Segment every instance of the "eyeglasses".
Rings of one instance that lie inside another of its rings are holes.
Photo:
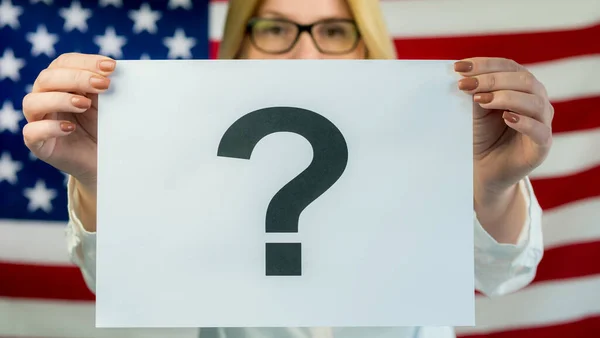
[[[318,21],[309,25],[302,25],[285,19],[259,18],[256,17],[249,20],[247,27],[247,33],[249,34],[251,43],[258,49],[266,53],[275,54],[282,54],[290,51],[298,41],[301,33],[305,31],[309,33],[316,47],[321,53],[328,54],[344,54],[350,52],[356,48],[360,39],[360,33],[354,21],[350,19],[329,19]]]

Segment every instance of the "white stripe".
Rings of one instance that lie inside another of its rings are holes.
[[[600,165],[600,128],[595,129],[575,132],[562,133],[554,135],[553,145],[545,161],[537,168],[532,173],[530,177],[534,179],[546,178],[564,176],[577,173],[594,167]]]
[[[571,244],[600,240],[600,197],[583,200],[568,204],[552,210],[544,212],[543,217],[543,236],[545,249]]]
[[[65,230],[66,222],[30,222],[10,221],[2,220],[0,223],[0,260],[4,261],[23,262],[27,262],[39,264],[49,264],[72,265],[68,257]]]
[[[519,0],[482,1],[478,0],[400,0],[398,1],[383,1],[381,5],[391,35],[401,37],[473,35],[557,30],[581,27],[600,21],[600,8],[596,0],[577,0],[577,7],[568,1],[528,0]],[[486,20],[476,20],[479,16]]]
[[[209,12],[208,16],[209,28],[209,39],[213,41],[220,41],[222,37],[226,19],[228,7],[228,2],[210,2],[209,5]]]
[[[111,338],[115,337],[130,338],[160,338],[164,337],[183,338],[198,338],[198,329],[194,328],[172,329],[160,329],[156,328],[144,329],[95,329],[95,308],[93,303],[67,302],[54,302],[22,300],[0,298],[0,332],[0,336],[31,337],[51,337],[78,338],[82,337],[97,338]]]
[[[588,26],[595,23],[600,22],[600,7],[597,0],[577,0],[575,4],[569,1],[527,0],[505,0],[492,2],[477,0],[400,0],[398,1],[382,1],[381,5],[390,34],[395,37],[417,37],[467,35],[479,35],[501,33],[513,33],[572,29]],[[221,39],[228,6],[226,2],[212,2],[209,7],[209,35],[211,40],[216,41]],[[486,20],[479,20],[473,19],[480,17]]]
[[[486,333],[496,331],[501,331],[518,328],[552,325],[573,321],[587,316],[600,314],[600,276],[582,278],[534,284],[516,293],[510,294],[495,298],[477,297],[476,302],[476,327],[456,327],[456,332],[460,334]]]
[[[600,54],[593,55],[574,57],[547,62],[533,64],[527,67],[546,88],[551,101],[561,101],[591,96],[600,95],[600,81],[597,80],[600,76]]]

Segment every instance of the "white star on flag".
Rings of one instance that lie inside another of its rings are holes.
[[[191,0],[169,0],[168,7],[170,9],[174,9],[180,7],[184,8],[184,9],[188,10],[192,8],[192,4]]]
[[[51,200],[55,198],[57,194],[53,189],[48,189],[44,181],[42,180],[38,180],[33,188],[26,188],[24,192],[24,196],[28,198],[29,202],[28,206],[28,210],[31,212],[41,209],[48,213],[52,211],[52,207]]]
[[[19,111],[15,110],[11,101],[7,100],[3,104],[0,110],[0,133],[6,130],[11,131],[9,132],[15,133],[19,132],[20,126],[19,128],[19,123],[23,118],[23,114]]]
[[[178,28],[175,32],[174,36],[170,37],[164,38],[164,44],[169,48],[168,57],[174,59],[178,57],[185,58],[191,58],[192,56],[191,50],[196,44],[196,39],[191,37],[186,37],[185,33],[182,28]]]
[[[31,52],[33,56],[37,56],[43,53],[50,57],[54,56],[55,52],[54,46],[58,41],[59,39],[57,34],[49,34],[45,25],[38,25],[37,31],[34,33],[26,33],[27,40],[32,44]]]
[[[52,1],[54,0],[31,0],[30,2],[31,4],[35,4],[41,2],[47,5],[52,5]]]
[[[100,0],[100,1],[99,5],[102,7],[106,7],[110,5],[112,5],[116,7],[122,7],[122,0]]]
[[[86,32],[88,27],[86,21],[92,16],[92,12],[90,9],[86,9],[82,8],[79,1],[73,1],[68,9],[66,8],[62,8],[59,10],[59,14],[65,21],[64,30],[68,32],[76,28],[81,32]]]
[[[94,41],[100,48],[99,54],[106,56],[111,56],[115,58],[121,58],[123,55],[122,51],[122,47],[126,44],[127,40],[124,36],[117,36],[114,27],[111,26],[107,27],[104,35],[94,37]]]
[[[161,18],[161,13],[158,11],[152,11],[150,5],[147,3],[143,3],[139,10],[132,10],[129,12],[129,16],[134,22],[133,30],[135,33],[139,33],[145,30],[153,34],[157,32],[156,21]]]
[[[7,25],[16,30],[20,26],[18,18],[23,12],[23,7],[13,6],[11,0],[3,0],[0,4],[0,29],[6,25]]]
[[[24,59],[16,58],[11,48],[7,48],[4,52],[2,57],[0,57],[0,80],[8,78],[16,82],[21,78],[19,73],[20,69],[24,67],[25,63]]]
[[[12,160],[10,153],[4,151],[0,157],[0,182],[5,180],[13,185],[17,183],[17,172],[21,170],[23,166],[20,162]]]

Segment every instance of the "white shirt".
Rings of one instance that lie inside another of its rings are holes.
[[[506,294],[522,288],[531,282],[543,253],[542,228],[541,223],[542,211],[529,180],[525,178],[519,186],[527,201],[527,218],[518,241],[516,245],[499,243],[484,230],[474,213],[474,230],[475,286],[478,291],[488,296],[496,296]],[[452,338],[456,335],[451,327],[337,327],[335,328],[222,328],[200,329],[200,338]],[[68,185],[68,202],[69,222],[66,230],[69,254],[73,262],[80,268],[86,283],[92,292],[95,292],[96,261],[96,233],[86,232],[74,211],[75,191],[70,177]]]

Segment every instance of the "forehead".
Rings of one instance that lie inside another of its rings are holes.
[[[346,0],[264,0],[257,12],[258,15],[284,17],[302,23],[310,23],[319,20],[329,18],[353,18]]]

